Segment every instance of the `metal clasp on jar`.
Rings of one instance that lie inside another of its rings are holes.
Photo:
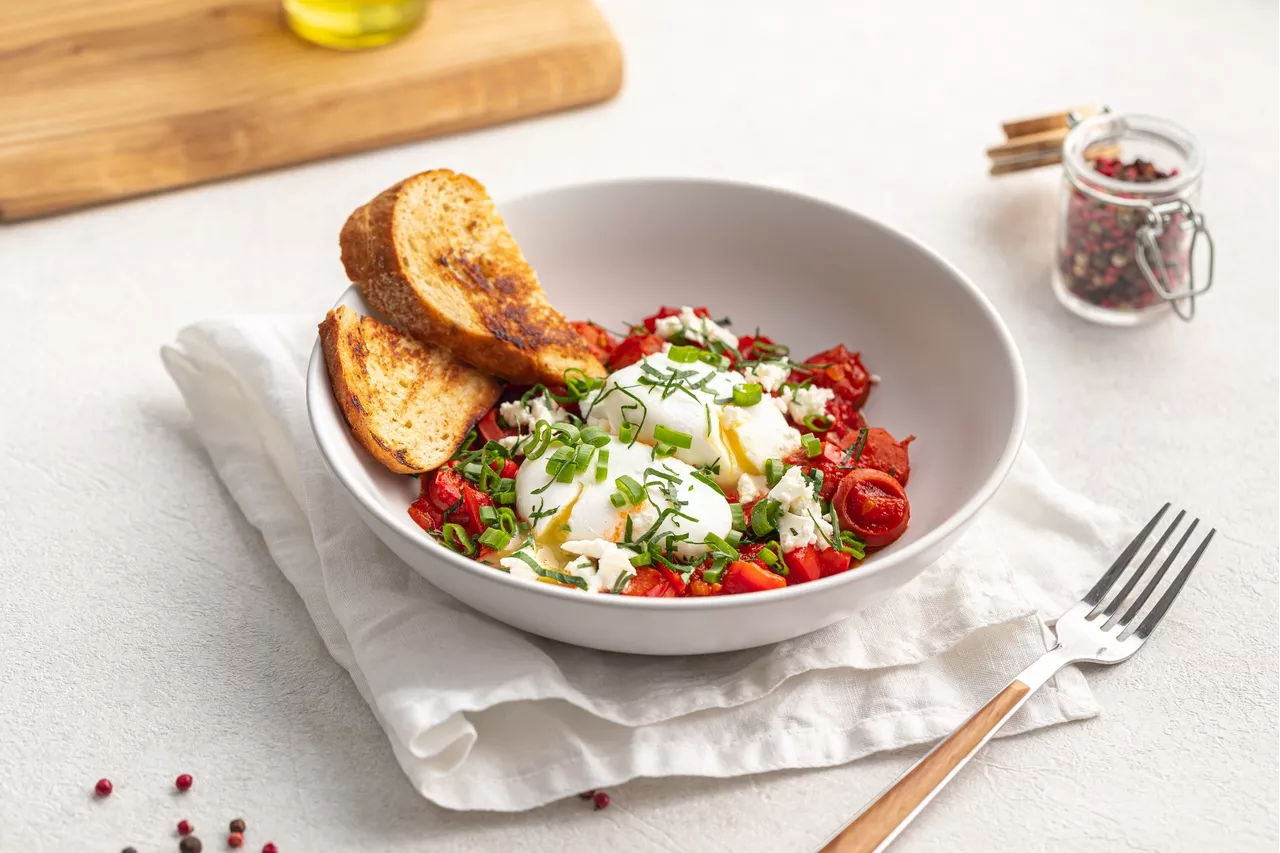
[[[1191,321],[1195,314],[1195,298],[1209,291],[1213,283],[1214,245],[1203,216],[1186,201],[1180,200],[1158,204],[1142,203],[1146,211],[1147,223],[1137,230],[1136,259],[1149,285],[1160,298],[1169,303],[1176,314],[1185,321]],[[1186,290],[1180,290],[1171,279],[1157,240],[1164,233],[1177,214],[1181,217],[1176,227],[1183,231],[1194,230],[1187,251]],[[1197,287],[1195,277],[1195,256],[1202,236],[1208,251],[1206,273],[1204,283]],[[1150,261],[1152,257],[1156,260],[1154,267]]]

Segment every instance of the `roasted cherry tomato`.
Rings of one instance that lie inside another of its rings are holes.
[[[639,334],[627,338],[620,342],[613,352],[608,363],[608,370],[612,372],[640,361],[644,356],[660,352],[667,341],[653,334]]]
[[[889,432],[881,428],[874,427],[868,429],[865,443],[856,465],[861,468],[871,468],[886,472],[895,478],[904,486],[909,482],[910,466],[907,445],[914,440],[914,436],[909,436],[901,442],[896,441]]]
[[[734,594],[782,588],[787,585],[787,579],[780,576],[758,563],[738,560],[729,564],[723,577],[722,594]]]
[[[784,553],[784,560],[789,571],[785,580],[787,584],[793,585],[813,581],[822,577],[822,569],[816,546],[808,545],[800,548]]]
[[[441,511],[445,511],[458,504],[463,496],[463,491],[466,484],[464,478],[452,467],[447,466],[438,469],[431,474],[427,475],[426,488],[426,495],[434,506]]]
[[[516,430],[504,428],[498,421],[498,407],[493,407],[485,415],[477,424],[478,433],[483,441],[496,441],[503,438],[516,435]]]
[[[627,584],[622,594],[633,596],[656,597],[674,597],[676,593],[662,573],[652,567],[644,567],[637,569],[636,575]]]
[[[519,467],[517,463],[511,459],[506,459],[502,460],[494,460],[489,466],[503,478],[514,479],[518,473]]]
[[[826,413],[831,421],[830,427],[824,432],[819,434],[829,437],[842,437],[852,433],[856,439],[857,431],[865,426],[865,421],[859,409],[850,402],[840,397],[836,397],[827,403]]]
[[[870,389],[870,376],[861,362],[859,353],[852,353],[841,343],[833,348],[813,355],[804,362],[808,367],[794,369],[790,381],[799,383],[809,379],[816,385],[832,389],[838,397],[852,404],[855,409],[861,409],[865,403]]]
[[[865,540],[868,547],[882,547],[893,542],[906,531],[910,514],[910,504],[901,483],[890,474],[871,468],[862,468],[850,472],[842,479],[833,499],[842,529],[850,530]]]
[[[442,512],[434,506],[428,498],[422,496],[410,506],[408,512],[411,518],[421,527],[425,530],[438,533],[442,527]]]
[[[653,333],[656,328],[656,321],[659,319],[680,315],[682,310],[678,307],[664,306],[660,307],[658,312],[643,319],[644,326],[648,332]],[[710,315],[706,307],[700,306],[693,309],[694,315],[705,318],[710,318]]]
[[[608,362],[619,341],[605,329],[590,321],[574,321],[569,323],[583,339],[594,356],[602,363]]]

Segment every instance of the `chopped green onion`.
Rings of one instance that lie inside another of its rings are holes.
[[[725,537],[725,541],[732,546],[737,546],[741,542],[743,535],[742,530],[734,529],[728,532]]]
[[[516,493],[513,491],[500,491],[497,496],[499,503],[503,505],[510,505],[516,503]]]
[[[673,346],[666,354],[671,361],[677,363],[692,363],[698,361],[702,352],[699,348],[692,346]]]
[[[764,471],[768,487],[772,488],[778,484],[785,473],[786,467],[782,460],[775,458],[770,458],[765,461]]]
[[[499,528],[493,527],[488,527],[479,537],[479,543],[499,551],[505,548],[511,541],[511,534]]]
[[[498,514],[496,509],[491,506],[481,506],[479,510],[480,521],[486,525],[491,526],[497,523]]]
[[[757,555],[757,559],[765,563],[765,565],[771,567],[780,561],[776,552],[771,548],[765,548]]]
[[[573,477],[573,460],[574,452],[572,448],[560,445],[548,459],[545,468],[546,473],[554,479],[558,480],[561,473],[567,468],[569,472],[569,481]]]
[[[615,484],[619,490],[626,496],[627,501],[631,504],[637,504],[645,499],[646,493],[641,484],[632,477],[628,475],[622,475],[615,480]]]
[[[513,510],[504,507],[497,510],[497,523],[499,528],[508,533],[514,535],[519,528],[519,522]]]
[[[495,490],[501,477],[497,471],[494,471],[490,464],[481,464],[479,475],[477,482],[480,490],[486,492],[490,492]]]
[[[602,449],[598,451],[594,478],[596,483],[603,483],[607,478],[610,451],[606,449]]]
[[[701,351],[698,359],[714,367],[722,369],[727,367],[729,363],[728,358],[723,355],[714,352],[706,351]]]
[[[573,445],[578,442],[580,433],[579,429],[575,426],[569,423],[556,423],[550,428],[554,437],[567,445]]]
[[[596,452],[596,448],[589,444],[580,444],[576,449],[574,457],[573,468],[578,473],[584,473],[589,469],[592,458]]]
[[[664,443],[658,443],[654,448],[654,456],[657,458],[668,458],[674,455],[677,448],[670,444]]]
[[[621,508],[627,504],[627,499],[622,493],[615,492],[610,495],[610,503],[616,508]]]
[[[540,420],[535,423],[530,436],[524,444],[524,455],[529,459],[536,459],[545,453],[551,443],[551,435],[550,424],[544,420]]]
[[[636,424],[628,421],[623,421],[619,430],[619,440],[624,443],[631,444],[635,438],[637,430]]]
[[[766,498],[761,500],[753,507],[751,515],[751,529],[758,536],[763,536],[776,529],[781,513],[781,505],[776,499]]]
[[[719,494],[723,496],[725,491],[710,477],[701,470],[696,470],[690,475],[695,479],[707,486]]]
[[[758,383],[748,383],[744,384],[738,384],[733,387],[733,403],[738,406],[743,407],[748,407],[753,406],[761,402],[762,398],[762,386]]]
[[[563,383],[568,393],[570,400],[577,401],[588,395],[599,381],[587,376],[580,368],[567,368],[563,374]]]
[[[644,551],[630,558],[631,565],[635,567],[642,567],[652,565],[652,556],[649,551]]]
[[[789,575],[789,569],[784,560],[777,560],[769,566],[772,571],[779,576],[786,577]]]
[[[461,469],[463,476],[475,482],[480,477],[483,466],[477,461],[471,461],[463,465]]]
[[[611,439],[609,435],[601,428],[594,426],[588,426],[582,430],[579,437],[582,442],[598,448],[608,445]]]
[[[811,414],[804,417],[802,421],[804,425],[812,431],[821,432],[829,430],[833,423],[831,418],[822,414]]]
[[[713,559],[712,566],[704,570],[702,574],[703,581],[709,584],[717,583],[721,580],[729,560],[722,558]]]
[[[739,555],[738,551],[724,539],[714,533],[709,532],[704,535],[704,543],[713,550],[726,554],[733,559],[737,559]]]
[[[670,444],[683,449],[687,449],[691,448],[692,442],[692,436],[686,433],[674,430],[662,424],[657,424],[654,429],[654,437],[657,442]]]
[[[445,545],[456,552],[470,556],[475,554],[476,549],[465,529],[458,523],[445,523],[442,528],[442,539]]]
[[[812,458],[821,455],[823,451],[823,442],[811,434],[807,434],[802,437],[801,442],[804,449],[808,457]]]
[[[742,505],[738,503],[731,503],[730,507],[732,522],[732,526],[735,531],[742,531],[746,529],[745,514]]]

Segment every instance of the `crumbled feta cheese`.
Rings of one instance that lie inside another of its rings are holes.
[[[499,565],[508,570],[511,576],[523,579],[536,581],[539,576],[524,560],[518,557],[514,555],[499,560]],[[532,558],[541,565],[530,548],[522,548],[518,551]]]
[[[747,382],[760,384],[764,392],[771,394],[775,393],[787,380],[790,374],[790,367],[788,362],[784,361],[762,362],[745,370],[744,375]]]
[[[793,391],[789,388],[784,388],[779,399],[785,399],[787,403],[787,412],[795,423],[802,423],[805,418],[814,415],[825,415],[827,403],[834,398],[834,391],[828,388],[817,386],[800,387]]]
[[[499,415],[504,423],[521,431],[526,431],[538,421],[544,420],[551,424],[568,421],[570,414],[544,394],[531,398],[526,404],[518,400],[502,403],[499,408]]]
[[[509,451],[513,451],[514,449],[519,443],[521,439],[520,436],[509,436],[498,439],[497,442]]]
[[[788,511],[807,500],[812,500],[813,495],[811,485],[803,479],[803,470],[798,466],[791,466],[785,472],[779,481],[769,492],[769,497],[782,505],[783,509]]]
[[[872,373],[869,376],[869,382],[872,384],[878,384],[881,382],[881,378],[878,374]]]
[[[604,539],[567,541],[562,546],[563,550],[580,556],[571,563],[568,570],[587,580],[589,589],[600,591],[611,591],[623,576],[636,573],[630,562],[631,553]],[[573,567],[585,561],[590,568],[589,574],[579,570],[573,572]]]
[[[744,474],[739,478],[737,489],[739,503],[745,505],[763,496],[766,490],[766,481],[764,477],[757,475]]]
[[[779,502],[784,510],[778,522],[779,540],[783,553],[810,545],[816,546],[818,550],[827,550],[833,531],[830,522],[823,516],[820,502],[816,499],[811,484],[805,481],[800,466],[791,466],[769,492],[768,497]]]
[[[734,430],[752,420],[751,416],[744,408],[733,405],[725,405],[720,415],[721,425],[730,430]]]
[[[696,315],[691,307],[683,306],[678,315],[656,319],[654,334],[668,340],[681,332],[685,340],[691,343],[707,344],[711,339],[718,340],[726,346],[737,349],[739,339],[729,331],[712,320]]]

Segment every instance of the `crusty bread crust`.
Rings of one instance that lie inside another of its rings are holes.
[[[501,392],[501,382],[452,357],[448,352],[424,344],[375,319],[361,316],[344,305],[330,311],[318,329],[333,391],[354,438],[391,472],[411,475],[435,469],[448,460],[477,421],[493,406]]]
[[[446,349],[459,358],[487,372],[520,383],[562,384],[565,370],[575,368],[590,376],[604,376],[606,371],[579,336],[550,302],[483,186],[468,176],[445,169],[418,174],[388,189],[351,214],[340,233],[341,256],[349,278],[357,284],[368,303],[418,339]]]

